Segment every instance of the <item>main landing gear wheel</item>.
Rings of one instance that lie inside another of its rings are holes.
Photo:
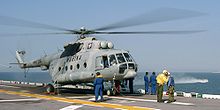
[[[107,92],[108,97],[109,96],[113,96],[116,95],[116,91],[112,89],[108,89]]]
[[[112,96],[112,90],[108,89],[110,90],[107,90],[107,94],[108,96]]]
[[[55,89],[53,85],[52,84],[48,84],[46,87],[46,93],[51,94],[49,93],[54,93]]]

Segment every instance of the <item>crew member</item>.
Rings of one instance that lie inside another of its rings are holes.
[[[174,78],[173,77],[169,75],[169,79],[167,84],[168,88],[169,99],[168,102],[169,103],[176,101],[174,99],[174,84],[175,86]]]
[[[145,85],[145,94],[148,94],[149,84],[148,76],[148,72],[147,71],[144,77]]]
[[[163,70],[163,73],[161,73],[156,77],[157,83],[157,102],[163,102],[162,98],[163,94],[163,88],[164,84],[168,82],[168,76],[169,72],[167,70]]]
[[[99,95],[101,97],[100,101],[103,101],[103,88],[104,90],[103,85],[104,80],[101,74],[99,73],[101,72],[97,72],[96,75],[96,79],[94,81],[95,95],[95,102],[99,101],[98,100]]]
[[[155,95],[156,93],[156,86],[157,84],[155,72],[154,71],[150,77],[150,81],[151,91],[151,95]]]

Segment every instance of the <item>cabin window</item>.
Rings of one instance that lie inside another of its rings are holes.
[[[127,53],[123,53],[127,61],[128,62],[132,62],[132,60],[131,56]]]
[[[94,68],[99,69],[103,69],[104,67],[103,63],[102,58],[101,56],[97,57],[96,58],[96,62],[95,63],[96,67]]]
[[[108,68],[109,66],[108,60],[107,56],[102,56],[104,65],[104,68]]]
[[[59,66],[58,71],[61,71],[61,67],[60,68]]]
[[[114,54],[112,55],[110,55],[109,58],[110,66],[113,66],[117,64],[116,58]]]
[[[120,54],[116,54],[117,60],[118,58],[118,63],[124,63],[125,61],[124,57],[123,57],[122,53],[118,53]]]
[[[107,68],[109,67],[108,58],[107,56],[98,56],[100,57],[96,57],[96,69],[100,69]]]
[[[65,66],[65,70],[67,71],[68,70],[68,66]]]
[[[80,67],[79,63],[78,65],[77,63],[77,69],[81,68]]]
[[[72,64],[71,66],[70,64],[70,70],[74,69],[73,68]]]
[[[84,64],[84,68],[86,68],[87,67],[87,63],[85,62]]]

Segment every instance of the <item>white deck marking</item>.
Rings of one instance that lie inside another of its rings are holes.
[[[104,108],[104,107],[107,108],[113,108],[128,109],[143,110],[153,110],[154,108],[143,107],[133,106],[127,105],[115,104],[100,102],[102,103],[97,103],[89,101],[75,99],[71,99],[60,97],[45,95],[36,94],[26,93],[13,91],[9,91],[1,89],[0,88],[0,93],[3,93],[17,95],[25,97],[23,96],[29,96],[41,99],[50,100],[58,101],[60,102],[64,102],[75,103],[84,105],[93,106],[99,107],[100,106]]]
[[[110,96],[109,98],[119,99],[123,100],[127,100],[138,101],[151,102],[158,102],[155,100],[150,100],[144,99],[132,98],[118,97]]]
[[[118,97],[110,96],[109,98],[119,99],[124,100],[130,100],[137,101],[150,102],[157,102],[157,100],[150,100],[144,99],[132,98]],[[192,103],[176,102],[173,102],[169,104],[183,105],[191,106],[192,105],[196,105]],[[166,101],[163,103],[167,103],[167,101]]]
[[[0,85],[0,87],[4,87],[13,88],[19,88],[21,87],[12,86],[4,85]]]
[[[91,101],[95,101],[95,96],[91,96],[93,97],[89,97],[91,98],[87,100]],[[109,97],[107,96],[103,96],[104,99],[107,99]],[[100,100],[101,99],[100,95],[97,100]],[[87,96],[87,98],[88,98],[88,97]]]
[[[121,101],[118,101],[118,103],[132,103],[136,101],[133,101],[123,100],[119,100]]]
[[[184,105],[188,105],[189,106],[194,105],[196,104],[190,103],[178,102],[172,102],[171,104]]]
[[[29,98],[27,99],[19,99],[5,100],[0,100],[0,104],[2,102],[19,102],[32,101],[38,101],[42,99],[34,98]]]
[[[87,99],[90,101],[95,101],[95,98],[89,98],[91,99]],[[99,100],[100,100],[99,96],[98,99]]]
[[[72,105],[68,106],[64,108],[60,109],[61,110],[73,110],[83,107],[83,105]]]

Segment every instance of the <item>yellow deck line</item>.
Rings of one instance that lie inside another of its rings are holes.
[[[9,91],[0,89],[0,92],[8,94],[17,95],[29,97],[33,97],[42,99],[53,100],[62,102],[75,103],[86,105],[92,106],[103,107],[118,109],[137,110],[154,110],[154,108],[139,107],[137,106],[130,106],[117,104],[103,103],[99,103],[87,101],[84,100],[72,99],[65,98],[52,96],[42,95],[37,94],[25,93],[21,92]]]

